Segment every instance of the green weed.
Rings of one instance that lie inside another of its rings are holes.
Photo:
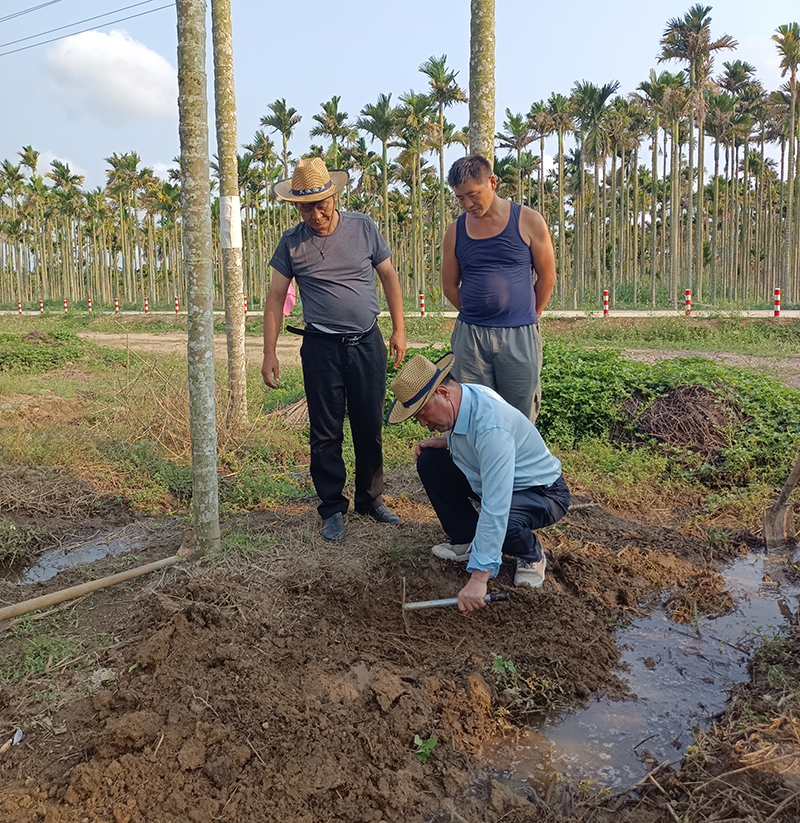
[[[421,763],[427,763],[430,759],[433,750],[438,742],[438,738],[434,736],[425,739],[416,733],[413,743],[413,754]]]

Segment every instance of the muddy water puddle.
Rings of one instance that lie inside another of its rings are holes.
[[[162,521],[144,522],[139,521],[122,527],[100,531],[91,536],[65,541],[60,545],[41,554],[35,564],[19,569],[12,569],[8,574],[4,575],[5,579],[13,583],[28,584],[46,581],[62,571],[107,557],[113,557],[129,554],[133,556],[136,551],[144,549],[152,542],[154,534],[165,526]]]
[[[622,652],[622,678],[628,682],[630,695],[621,701],[602,698],[579,710],[545,718],[522,734],[514,744],[499,746],[492,759],[499,779],[520,790],[532,788],[541,793],[562,776],[575,781],[591,781],[594,788],[628,786],[645,776],[658,763],[679,761],[693,740],[693,729],[710,727],[713,716],[723,710],[731,685],[748,679],[747,665],[755,645],[797,622],[799,586],[772,581],[782,579],[786,560],[750,554],[734,561],[723,570],[727,589],[737,601],[737,610],[725,616],[698,619],[695,624],[681,625],[670,622],[662,611],[637,619],[617,630],[617,642]]]

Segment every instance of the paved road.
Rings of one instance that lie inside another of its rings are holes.
[[[741,311],[692,309],[692,317],[720,317],[773,318],[773,309]],[[611,310],[608,317],[622,318],[684,317],[684,310],[677,311],[669,310]],[[603,310],[554,310],[544,312],[544,318],[594,318],[603,316]],[[455,311],[438,312],[429,310],[427,315],[454,318],[459,314]],[[780,317],[796,319],[800,317],[800,310],[782,310]],[[126,311],[119,313],[119,316],[131,316],[146,317],[143,311]],[[150,311],[149,316],[174,316],[174,312],[160,311]],[[23,316],[39,316],[39,311],[22,311]],[[114,316],[114,312],[94,312],[98,316]],[[419,312],[406,312],[405,317],[420,317]],[[17,315],[17,311],[0,311],[0,315]],[[215,310],[214,315],[222,317],[224,312]],[[381,312],[381,316],[388,317],[389,312]],[[251,311],[250,316],[261,313]],[[51,316],[59,313],[50,311]],[[84,310],[77,314],[87,314]],[[185,317],[185,312],[180,313]]]

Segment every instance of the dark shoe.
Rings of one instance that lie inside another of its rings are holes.
[[[364,513],[380,523],[389,524],[398,524],[402,522],[401,518],[397,515],[389,510],[385,505],[381,505]]]
[[[322,534],[323,540],[334,542],[343,542],[345,539],[345,531],[344,527],[343,516],[341,512],[337,512],[323,520]]]

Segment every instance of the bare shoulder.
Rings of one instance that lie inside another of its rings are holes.
[[[539,239],[544,235],[549,235],[549,230],[547,224],[541,213],[533,209],[523,205],[520,211],[520,231],[523,237],[528,243]]]

